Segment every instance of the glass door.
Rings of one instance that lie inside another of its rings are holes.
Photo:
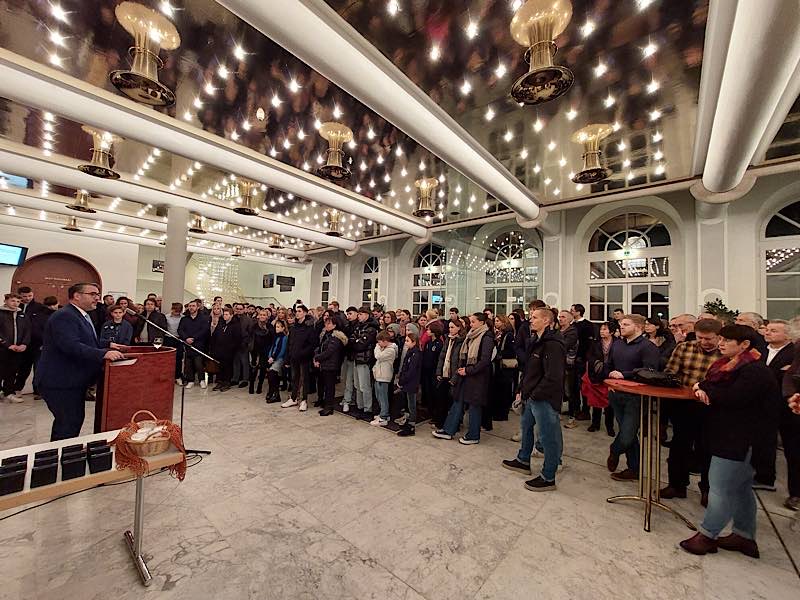
[[[669,305],[669,292],[670,284],[666,282],[656,282],[652,283],[626,283],[589,285],[589,319],[593,321],[602,321],[611,320],[614,309],[622,309],[625,313],[638,314],[646,317],[655,316],[664,319],[668,319],[670,314]]]

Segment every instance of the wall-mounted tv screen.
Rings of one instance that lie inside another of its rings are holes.
[[[18,266],[24,263],[27,254],[28,248],[5,244],[0,243],[0,265]]]

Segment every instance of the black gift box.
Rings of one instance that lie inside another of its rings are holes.
[[[25,477],[26,471],[26,463],[14,463],[0,467],[0,496],[23,491],[24,486]]]
[[[62,454],[70,454],[78,452],[84,450],[84,444],[74,444],[76,445],[64,446],[62,449]]]
[[[26,455],[19,455],[17,456],[9,457],[2,459],[2,466],[6,466],[15,464],[19,463],[26,464],[28,456]]]
[[[58,459],[58,452],[59,452],[57,448],[52,448],[54,449],[43,450],[35,453],[34,458],[36,460],[47,458],[51,458]]]
[[[99,448],[106,447],[109,445],[107,440],[98,440],[87,443],[86,447],[88,452],[91,453],[94,449]]]
[[[95,473],[110,470],[112,465],[112,453],[110,448],[106,447],[104,451],[98,452],[90,452],[88,459],[89,469],[90,473]]]
[[[85,476],[86,472],[86,457],[84,452],[64,459],[62,454],[62,472],[61,477],[62,481]]]
[[[87,454],[85,449],[78,450],[73,450],[70,452],[63,452],[61,456],[61,461],[62,465],[66,460],[72,460],[78,458],[82,458],[85,460]]]
[[[34,488],[52,484],[56,482],[58,469],[58,463],[55,457],[50,457],[36,460],[32,469],[30,488]]]

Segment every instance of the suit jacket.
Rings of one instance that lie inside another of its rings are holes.
[[[164,338],[168,336],[152,325],[144,321],[145,317],[163,329],[168,331],[168,324],[165,315],[158,311],[153,311],[148,317],[145,312],[139,313],[142,318],[138,319],[134,329],[134,340],[138,341],[146,325],[147,329],[147,340],[150,344],[157,337]]]
[[[782,386],[785,374],[789,371],[795,357],[795,345],[790,343],[779,351],[767,367],[774,377],[777,384],[777,394],[764,403],[767,407],[767,426],[777,426],[782,407],[786,404],[781,393]],[[768,356],[767,352],[762,354],[760,361],[765,365]]]
[[[102,369],[104,356],[109,342],[99,340],[91,324],[87,321],[76,307],[70,303],[57,311],[49,318],[45,326],[42,353],[35,376],[36,385],[41,389],[84,389],[95,382]]]

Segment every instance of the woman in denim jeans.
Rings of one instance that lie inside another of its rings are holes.
[[[767,412],[765,401],[777,393],[775,378],[764,363],[760,362],[760,353],[753,348],[755,341],[755,330],[745,325],[732,325],[721,328],[719,347],[722,357],[711,365],[705,379],[694,386],[697,398],[708,406],[707,431],[710,452],[712,456],[709,472],[709,503],[697,534],[681,542],[680,546],[689,553],[700,555],[717,552],[718,548],[739,552],[754,558],[760,557],[756,541],[756,502],[752,488],[754,471],[750,463],[755,432],[759,431],[760,421]],[[720,533],[732,520],[733,532],[720,538]]]
[[[388,331],[384,330],[377,334],[377,342],[373,352],[376,361],[372,369],[375,381],[374,385],[375,395],[378,400],[380,412],[369,424],[375,426],[387,426],[390,418],[389,390],[394,374],[394,363],[397,353],[397,347]]]

